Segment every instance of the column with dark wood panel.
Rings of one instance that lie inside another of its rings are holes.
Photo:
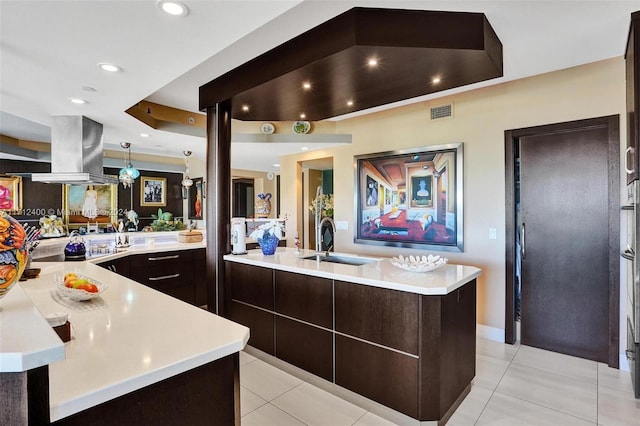
[[[225,277],[222,256],[230,252],[230,201],[231,171],[230,157],[231,147],[231,101],[227,100],[216,104],[215,107],[207,108],[207,166],[206,203],[207,249],[206,253],[207,265],[207,304],[210,311],[220,314],[224,314],[224,281]]]

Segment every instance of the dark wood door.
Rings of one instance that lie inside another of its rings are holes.
[[[608,361],[609,317],[609,288],[610,270],[609,247],[609,203],[619,204],[617,198],[609,199],[610,192],[608,174],[609,135],[607,125],[583,125],[572,128],[561,128],[554,131],[520,137],[521,216],[520,241],[522,248],[522,305],[521,340],[523,344],[603,362]]]

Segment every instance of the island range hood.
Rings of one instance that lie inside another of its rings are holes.
[[[49,183],[72,184],[118,184],[117,178],[107,176],[103,174],[103,125],[83,116],[61,116],[52,116],[51,139],[51,173],[35,173],[31,175],[32,181]]]

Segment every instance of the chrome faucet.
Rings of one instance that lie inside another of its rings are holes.
[[[328,256],[330,251],[334,246],[336,227],[334,220],[330,217],[329,216],[325,216],[320,222],[319,226],[318,227],[320,230],[320,236],[321,234],[322,225],[326,222],[329,222],[332,228],[333,233],[334,237],[331,243],[332,244],[327,247],[325,255]],[[322,244],[323,238],[321,235],[320,240],[319,248],[318,252],[322,251]]]
[[[323,239],[322,234],[322,225],[326,222],[330,222],[334,236],[336,232],[336,228],[334,220],[330,217],[326,216],[327,217],[322,218],[322,197],[323,193],[322,186],[318,186],[316,191],[315,212],[315,222],[316,228],[315,232],[316,252],[321,254],[322,250],[322,243]],[[332,244],[327,248],[326,253],[328,257],[330,249],[335,246],[332,241]],[[333,240],[335,242],[335,236]]]

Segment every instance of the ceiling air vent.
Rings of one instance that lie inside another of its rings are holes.
[[[453,106],[452,104],[449,104],[445,105],[434,107],[430,109],[431,116],[431,120],[433,120],[445,118],[451,118],[453,115]]]

